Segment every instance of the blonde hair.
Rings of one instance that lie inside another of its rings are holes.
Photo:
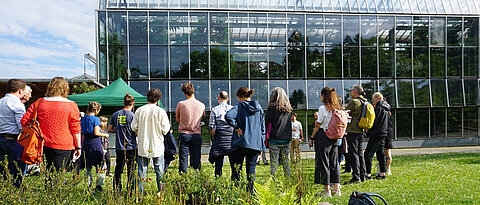
[[[96,102],[89,102],[89,105],[88,105],[86,113],[95,113],[95,115],[99,113],[102,107],[100,103]]]
[[[380,92],[375,92],[372,96],[374,98],[376,98],[382,100],[384,99],[383,93],[382,95]]]
[[[100,125],[101,129],[106,130],[108,125],[108,118],[104,116],[100,116],[99,118],[101,122]]]
[[[54,77],[50,82],[47,87],[47,91],[46,92],[45,97],[53,97],[60,96],[66,98],[68,97],[69,90],[69,86],[67,80],[62,77]]]

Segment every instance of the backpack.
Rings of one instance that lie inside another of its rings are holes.
[[[361,112],[360,119],[358,122],[359,127],[362,129],[370,129],[373,125],[375,118],[375,111],[373,105],[368,102],[364,101],[362,100],[364,99],[359,98],[359,99],[362,104],[362,108]]]
[[[347,128],[349,114],[346,111],[340,110],[335,109],[332,114],[332,116],[329,123],[326,132],[325,130],[325,135],[330,139],[335,140],[340,139],[345,135],[346,131],[346,126]]]
[[[373,196],[377,197],[381,199],[385,205],[388,205],[384,198],[377,194],[373,193],[360,193],[356,191],[351,193],[348,205],[376,205],[375,201],[370,197]]]
[[[40,101],[37,101],[34,105],[34,112],[32,120],[26,125],[28,126],[23,127],[19,134],[17,139],[17,143],[23,147],[23,151],[20,160],[28,164],[35,164],[43,162],[43,139],[42,135],[37,118],[38,105]]]

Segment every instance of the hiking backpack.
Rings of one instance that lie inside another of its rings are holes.
[[[40,100],[34,104],[34,111],[32,119],[20,132],[17,139],[17,143],[23,147],[23,151],[20,160],[28,164],[35,164],[43,162],[43,140],[42,133],[39,126],[37,119],[38,104],[40,103]]]
[[[346,111],[340,110],[335,109],[332,114],[332,116],[329,123],[326,132],[325,130],[325,135],[330,139],[335,140],[340,139],[345,135],[346,131],[346,126],[347,128],[349,114]]]
[[[360,193],[356,191],[350,195],[350,199],[349,200],[348,205],[376,205],[375,201],[370,197],[373,196],[380,198],[385,205],[388,205],[384,198],[377,194],[373,193]]]
[[[375,113],[373,105],[366,101],[362,101],[364,100],[360,98],[358,98],[362,104],[362,108],[361,112],[360,119],[358,122],[359,127],[362,129],[370,129],[373,125],[375,118]]]

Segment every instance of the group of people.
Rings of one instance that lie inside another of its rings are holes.
[[[159,192],[164,189],[161,179],[171,160],[165,156],[168,151],[176,152],[176,146],[167,146],[172,129],[166,110],[157,105],[162,96],[160,89],[150,89],[147,94],[148,104],[141,106],[134,113],[135,98],[127,93],[124,98],[124,107],[113,114],[110,120],[97,117],[101,109],[101,103],[90,101],[84,117],[80,117],[78,106],[67,98],[69,91],[68,83],[64,78],[56,77],[49,83],[45,97],[38,99],[27,111],[21,100],[28,100],[31,95],[31,91],[22,80],[12,79],[8,81],[7,93],[0,101],[0,162],[8,161],[8,170],[15,180],[14,184],[19,188],[26,168],[25,163],[21,161],[15,146],[17,136],[22,128],[28,124],[36,113],[44,141],[44,154],[47,169],[66,171],[72,161],[84,160],[89,185],[93,185],[91,171],[94,167],[97,171],[96,190],[101,192],[105,177],[105,162],[108,158],[108,132],[115,133],[116,164],[113,182],[114,189],[118,191],[122,190],[121,177],[126,163],[127,166],[127,189],[130,190],[137,185],[139,191],[143,194],[148,164],[152,160],[156,176],[157,187]],[[225,157],[229,157],[232,180],[239,180],[242,167],[245,160],[248,184],[247,191],[253,191],[257,161],[260,154],[269,148],[271,174],[275,175],[281,163],[286,177],[290,176],[290,156],[293,163],[301,161],[299,143],[304,140],[302,124],[297,119],[285,90],[279,87],[272,89],[265,113],[259,102],[251,99],[255,91],[245,87],[241,87],[236,91],[237,105],[228,105],[229,95],[225,90],[218,93],[218,105],[211,109],[208,126],[212,142],[209,158],[210,163],[215,164],[215,176],[221,176]],[[352,178],[347,184],[355,183],[374,178],[371,174],[371,161],[375,152],[380,165],[380,172],[376,179],[384,179],[387,171],[385,153],[385,141],[390,131],[390,106],[384,101],[381,93],[375,93],[372,98],[376,116],[372,129],[363,130],[358,127],[358,122],[362,113],[362,105],[368,101],[364,97],[363,87],[354,84],[350,92],[352,99],[346,107],[342,107],[334,88],[326,87],[322,89],[320,99],[323,104],[318,110],[318,114],[310,140],[310,146],[315,148],[315,183],[324,185],[322,196],[340,195],[340,169],[338,153],[338,140],[331,140],[325,134],[334,110],[349,110],[352,119],[347,128],[346,140],[348,144],[347,164],[353,169]],[[174,119],[178,122],[178,138],[179,172],[186,174],[190,163],[190,167],[197,170],[201,169],[201,149],[202,141],[201,132],[202,120],[205,115],[205,105],[195,98],[195,89],[193,83],[184,83],[181,87],[186,99],[177,103]],[[364,132],[370,137],[364,156],[361,143]],[[138,167],[138,180],[136,184],[134,173],[135,161]],[[4,166],[0,166],[0,172],[5,176]],[[39,106],[36,111],[33,105]]]

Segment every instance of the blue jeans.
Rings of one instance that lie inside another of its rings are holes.
[[[95,166],[96,172],[97,173],[96,186],[101,186],[104,184],[106,175],[106,171],[103,166]],[[91,172],[91,171],[94,166],[87,166],[86,169],[86,173],[85,173],[87,178],[87,182],[90,187],[92,184],[93,178]]]
[[[200,134],[187,134],[179,133],[179,171],[185,173],[187,173],[188,165],[188,155],[190,154],[191,159],[190,160],[190,164],[193,169],[200,169],[201,167],[201,149],[202,139]]]
[[[284,172],[285,176],[290,176],[290,171],[289,160],[288,155],[289,157],[289,144],[281,145],[279,145],[269,144],[269,148],[271,164],[271,174],[274,176],[277,170],[279,164],[283,164]]]
[[[26,169],[26,164],[22,161],[20,159],[23,149],[17,142],[15,139],[7,139],[0,135],[0,173],[6,181],[7,177],[7,173],[5,169],[6,167],[8,170],[10,175],[12,176],[14,185],[18,188],[21,185],[24,173]],[[8,161],[8,165],[5,164],[5,161]],[[7,160],[4,160],[6,155]]]
[[[149,161],[150,158],[139,156],[137,157],[138,169],[138,178],[139,176],[138,184],[139,190],[142,195],[144,192],[144,185],[146,181],[147,177],[147,172]],[[164,157],[162,156],[160,157],[152,158],[153,160],[153,164],[156,175],[156,179],[158,191],[161,191],[162,188],[161,179],[163,175],[164,171]]]
[[[230,161],[231,167],[232,172],[231,179],[237,181],[240,179],[240,172],[242,168],[244,158],[245,160],[246,158],[246,171],[248,183],[247,190],[251,193],[253,193],[253,190],[255,178],[255,173],[256,163],[258,156],[260,152],[261,151],[244,148],[238,148],[234,150],[233,149],[229,157]]]

